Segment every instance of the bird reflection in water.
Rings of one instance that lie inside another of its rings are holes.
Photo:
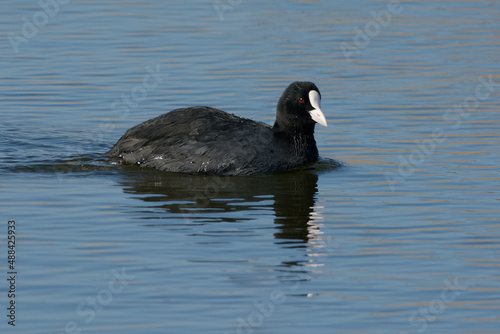
[[[136,168],[140,173],[131,173],[120,183],[124,190],[150,204],[147,211],[142,210],[149,221],[148,226],[181,229],[191,226],[192,234],[215,237],[228,237],[237,242],[238,238],[254,235],[258,228],[251,222],[257,218],[267,217],[271,219],[269,227],[274,223],[274,242],[282,248],[304,248],[303,258],[293,261],[282,259],[275,269],[280,281],[298,283],[305,280],[304,275],[314,271],[318,265],[318,255],[331,255],[332,248],[330,244],[332,237],[324,236],[320,230],[322,222],[321,212],[315,212],[318,176],[317,171],[301,170],[279,174],[233,177],[181,174],[155,171]],[[215,225],[223,223],[239,223],[236,230],[233,224],[220,224],[215,228],[199,229],[198,225]]]
[[[235,222],[249,220],[249,211],[261,209],[267,210],[274,209],[274,219],[277,229],[274,235],[278,244],[301,243],[304,247],[308,240],[318,232],[313,217],[318,176],[311,172],[303,170],[281,174],[235,177],[210,176],[202,175],[188,175],[154,171],[148,171],[135,174],[129,174],[130,178],[121,182],[125,192],[138,195],[143,201],[156,203],[154,207],[163,209],[171,214],[166,219],[175,220],[179,223],[200,223],[205,224],[218,221]],[[164,220],[159,223],[151,225],[165,225]]]

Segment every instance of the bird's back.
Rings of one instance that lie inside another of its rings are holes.
[[[124,162],[174,172],[234,175],[275,172],[281,166],[272,166],[268,160],[277,153],[274,143],[274,135],[272,127],[263,123],[236,116],[214,108],[206,107],[191,107],[177,109],[140,124],[128,130],[106,155],[113,156],[119,156]]]

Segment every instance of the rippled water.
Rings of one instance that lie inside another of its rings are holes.
[[[315,1],[129,1],[96,2],[84,0],[40,2],[24,0],[2,6],[0,89],[0,211],[2,236],[1,333],[357,333],[498,333],[500,322],[500,151],[500,20],[499,1],[393,2],[360,0],[351,2]],[[322,160],[310,169],[268,176],[226,177],[179,175],[109,163],[103,154],[129,127],[178,107],[208,105],[263,122],[273,123],[276,103],[284,88],[293,80],[309,80],[318,84],[329,128],[317,127],[316,139]],[[7,239],[8,220],[16,220],[16,327],[8,326]]]

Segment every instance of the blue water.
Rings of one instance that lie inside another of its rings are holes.
[[[22,0],[3,5],[0,23],[0,244],[0,328],[2,333],[403,333],[498,333],[500,322],[500,152],[500,57],[498,40],[500,5],[497,1],[393,2],[362,0],[347,2],[319,1],[110,1],[102,3],[80,0],[57,3]],[[170,110],[193,105],[207,105],[272,125],[277,100],[286,86],[294,80],[313,80],[322,92],[322,107],[330,126],[315,129],[321,161],[308,170],[266,176],[224,177],[178,175],[130,166],[114,166],[103,155],[129,127]],[[16,327],[8,325],[9,288],[7,233],[9,220],[16,220]]]

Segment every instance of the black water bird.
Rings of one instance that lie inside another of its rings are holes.
[[[126,164],[137,164],[166,171],[186,173],[198,173],[224,175],[240,175],[276,173],[315,162],[319,158],[314,135],[315,123],[327,126],[327,122],[320,106],[321,95],[316,85],[310,82],[294,82],[287,87],[278,102],[276,120],[273,126],[236,116],[215,108],[200,106],[176,109],[135,126],[128,130],[106,154],[111,157],[118,157],[120,162]]]

